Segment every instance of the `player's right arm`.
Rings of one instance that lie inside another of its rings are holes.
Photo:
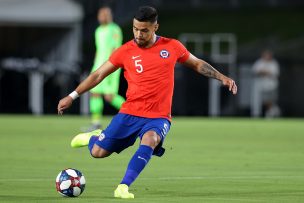
[[[98,84],[106,77],[113,72],[118,69],[118,68],[114,66],[111,62],[107,61],[95,71],[90,74],[85,80],[81,82],[75,90],[74,92],[77,96],[80,95],[94,87]],[[57,109],[58,110],[58,114],[62,114],[64,110],[70,107],[73,101],[71,94],[70,94],[59,101]]]

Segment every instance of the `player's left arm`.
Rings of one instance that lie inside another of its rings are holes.
[[[213,78],[218,80],[221,81],[224,86],[227,86],[232,93],[235,94],[237,93],[237,86],[234,80],[224,75],[217,70],[209,64],[203,60],[198,58],[191,54],[190,55],[189,57],[183,64],[201,74],[207,77]]]

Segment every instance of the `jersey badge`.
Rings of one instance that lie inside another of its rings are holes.
[[[105,137],[104,133],[101,133],[98,138],[99,141],[102,141]]]
[[[167,50],[164,49],[160,51],[160,57],[164,58],[168,58],[170,54],[169,53]]]

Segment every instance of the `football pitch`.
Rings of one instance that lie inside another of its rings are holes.
[[[48,116],[36,117],[32,116],[0,115],[0,202],[99,202],[143,202],[160,203],[191,202],[195,203],[204,202],[268,202],[304,202],[304,119],[281,119],[273,120],[238,118],[192,118],[178,117],[173,119],[171,129],[165,141],[166,154],[161,158],[153,157],[143,172],[129,190],[135,194],[135,199],[131,200],[113,199],[113,192],[123,175],[130,158],[136,149],[139,142],[119,155],[115,154],[105,159],[94,159],[90,157],[87,148],[74,149],[70,148],[70,139],[79,132],[81,127],[89,123],[89,117],[71,116]],[[55,178],[61,170],[70,167],[82,171],[86,179],[86,187],[84,192],[79,198],[64,198],[57,193],[55,187]],[[105,125],[110,121],[108,116],[103,124]]]

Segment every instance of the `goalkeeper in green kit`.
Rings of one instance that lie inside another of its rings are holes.
[[[92,72],[99,68],[102,64],[108,60],[113,51],[122,45],[122,32],[120,28],[117,24],[113,22],[111,9],[108,7],[101,7],[98,12],[98,20],[100,24],[98,28],[96,29],[95,34],[96,53],[93,67]],[[118,95],[120,76],[121,69],[118,69],[110,75],[94,88],[89,92],[91,93],[90,100],[90,110],[92,118],[92,126],[86,131],[90,131],[101,128],[101,118],[103,113],[104,105],[104,100],[110,103],[114,107],[119,110],[122,104],[125,100],[122,96]]]

